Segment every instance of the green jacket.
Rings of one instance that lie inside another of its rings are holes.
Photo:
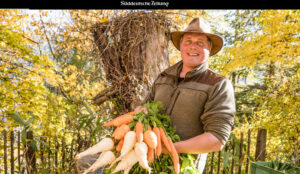
[[[165,114],[170,116],[172,125],[176,127],[176,133],[180,136],[181,140],[185,140],[201,134],[205,132],[209,132],[216,136],[224,145],[228,139],[234,123],[235,102],[233,86],[230,81],[223,76],[217,74],[208,68],[208,63],[202,64],[193,70],[187,73],[183,81],[178,84],[178,78],[182,68],[183,63],[181,61],[176,64],[163,71],[157,78],[152,86],[151,90],[142,103],[143,104],[152,101],[161,101],[165,108]]]

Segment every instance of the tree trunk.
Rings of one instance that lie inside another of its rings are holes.
[[[169,27],[170,25],[164,15],[153,12],[149,13],[141,12],[130,12],[127,15],[116,17],[107,23],[99,23],[94,26],[94,40],[100,52],[101,57],[99,57],[97,61],[101,61],[104,66],[106,78],[110,85],[104,90],[99,93],[93,100],[95,104],[99,105],[106,101],[113,99],[116,99],[117,112],[120,114],[131,111],[138,105],[148,92],[153,82],[160,72],[169,67],[168,47],[169,33]]]

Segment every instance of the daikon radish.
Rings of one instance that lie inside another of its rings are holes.
[[[129,172],[132,167],[132,166],[125,169],[123,174],[129,174]]]
[[[129,174],[130,171],[134,164],[131,165],[127,168],[125,169],[123,174]]]
[[[131,150],[131,151],[127,153],[124,157],[118,164],[112,173],[114,173],[118,172],[122,170],[126,170],[127,168],[131,167],[138,162],[138,158],[134,150]]]
[[[112,168],[113,164],[121,160],[126,154],[132,150],[136,142],[136,135],[135,131],[130,131],[125,135],[124,140],[124,142],[120,153],[122,154],[116,159],[116,160],[112,162],[111,166]]]
[[[131,149],[133,149],[134,146],[136,142],[136,135],[135,131],[130,131],[125,135],[124,140],[123,146],[121,150],[121,156],[123,156],[127,154]]]
[[[116,158],[113,152],[111,151],[105,151],[107,152],[102,152],[100,156],[98,158],[94,163],[92,166],[91,166],[86,170],[85,170],[83,174],[86,174],[90,172],[94,172],[101,167],[105,166],[113,162],[115,159]]]
[[[98,153],[101,152],[112,150],[114,147],[114,140],[113,142],[112,138],[103,138],[100,142],[86,150],[87,151],[84,151],[76,155],[75,159],[78,159],[88,155],[93,155]]]
[[[149,166],[147,158],[148,147],[147,147],[146,143],[142,142],[143,143],[138,143],[138,141],[135,145],[135,146],[134,150],[137,156],[138,156],[139,164],[150,173],[151,172],[151,168]]]

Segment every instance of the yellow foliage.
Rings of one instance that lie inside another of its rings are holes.
[[[283,64],[292,64],[297,60],[294,58],[299,57],[299,47],[300,41],[299,37],[300,29],[300,15],[293,10],[263,10],[260,16],[257,20],[263,26],[262,33],[258,32],[254,32],[249,40],[245,40],[235,44],[235,46],[231,48],[230,53],[233,58],[230,64],[226,65],[226,70],[230,71],[232,70],[234,71],[244,66],[251,68],[255,66],[254,65],[273,62],[277,62]]]

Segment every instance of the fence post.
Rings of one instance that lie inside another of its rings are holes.
[[[223,170],[223,174],[224,174],[228,173],[226,172],[229,171],[229,165],[228,165],[225,167],[224,165]],[[227,154],[228,150],[228,143],[227,145],[226,143],[224,152],[226,152]],[[228,159],[227,159],[228,161],[230,160]],[[224,161],[224,156],[223,159]],[[227,171],[225,170],[228,169]]]
[[[25,156],[26,158],[26,162],[27,166],[26,167],[29,174],[34,173],[38,172],[37,171],[36,164],[36,160],[35,151],[31,143],[32,143],[33,137],[33,133],[32,131],[28,131],[27,133],[26,150]]]
[[[213,164],[214,156],[214,152],[212,152],[211,161],[211,165],[210,174],[214,173],[213,172]]]
[[[17,143],[18,147],[17,155],[18,153],[18,172],[21,173],[21,160],[20,149],[21,139],[20,132],[19,130],[17,135],[18,137]]]
[[[220,170],[221,156],[221,151],[219,151],[218,154],[218,165],[217,174],[220,174]]]
[[[59,142],[57,141],[57,137],[55,137],[56,142],[55,143],[55,154],[54,158],[55,164],[55,173],[57,173],[58,169],[57,171],[58,167],[58,158],[59,146]]]
[[[41,164],[44,169],[44,165],[45,167],[44,162],[45,164],[44,160],[44,144],[42,143],[40,143],[40,154]],[[46,142],[45,138],[44,138],[42,134],[41,139],[41,141]]]
[[[10,163],[11,161],[11,174],[14,174],[14,134],[13,129],[10,133],[10,137],[11,151],[11,158]]]
[[[64,164],[66,159],[65,158],[65,149],[66,145],[65,142],[65,138],[63,135],[62,140],[62,168],[64,168]]]
[[[240,150],[239,161],[238,174],[241,174],[241,172],[243,161],[244,156],[243,153],[243,134],[241,131],[240,140]]]
[[[231,173],[232,174],[234,173],[234,164],[235,166],[234,161],[235,147],[235,142],[233,137],[232,142],[233,145],[232,150],[232,155],[233,153],[232,160]]]
[[[248,174],[249,160],[250,152],[251,138],[251,131],[249,128],[248,133],[248,139],[247,148],[247,152],[246,167],[246,172],[244,173]]]
[[[266,129],[259,128],[258,130],[257,137],[256,147],[255,158],[256,161],[265,161],[266,151],[266,141],[267,133]]]
[[[7,174],[8,173],[7,169],[8,171],[7,166],[7,134],[6,130],[1,131],[3,132],[4,142],[4,173]]]
[[[48,141],[49,145],[48,150],[48,165],[49,171],[51,174],[51,152],[52,154],[51,147],[51,136],[49,136],[49,140]]]

